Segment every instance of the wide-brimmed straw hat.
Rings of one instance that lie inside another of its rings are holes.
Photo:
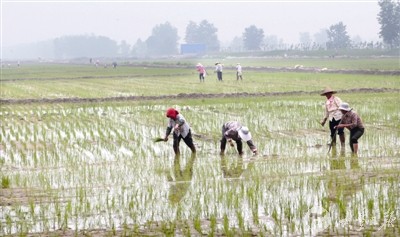
[[[350,111],[351,109],[348,103],[344,102],[342,102],[339,107],[339,110]]]
[[[238,135],[239,133],[240,138],[246,142],[250,140],[251,140],[252,136],[251,138],[251,134],[248,128],[244,126],[242,127],[238,130]]]
[[[326,87],[322,93],[319,95],[323,96],[327,94],[327,93],[331,93],[334,94],[338,92],[333,90],[329,87]]]

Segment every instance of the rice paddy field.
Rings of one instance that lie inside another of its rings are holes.
[[[163,62],[162,66],[125,64],[114,68],[96,68],[92,65],[62,64],[23,64],[19,67],[2,68],[1,77],[0,140],[0,236],[400,236],[400,116],[399,103],[400,79],[398,74],[356,74],[251,70],[252,66],[263,65],[263,59],[247,59],[248,68],[244,65],[243,81],[237,81],[234,70],[227,62],[223,82],[217,82],[211,65],[204,83],[200,83],[194,66],[197,61]],[[357,156],[351,154],[347,130],[345,149],[335,145],[328,152],[329,128],[318,123],[323,117],[325,97],[319,95],[327,85],[338,91],[337,96],[349,104],[362,118],[367,132],[359,139],[359,152]],[[175,107],[183,114],[191,126],[197,152],[194,156],[184,142],[180,143],[181,156],[174,156],[171,137],[168,142],[154,142],[156,138],[164,136],[167,124],[165,112],[168,107]],[[244,143],[244,156],[239,156],[234,147],[227,147],[224,157],[220,155],[221,128],[226,121],[238,121],[249,128],[259,152],[255,157]],[[398,59],[376,59],[372,62],[376,70],[399,71]],[[358,60],[352,62],[355,69],[367,69],[366,60]],[[300,63],[319,68],[322,60],[308,60]],[[192,64],[194,68],[180,67]],[[332,65],[341,65],[336,60]]]

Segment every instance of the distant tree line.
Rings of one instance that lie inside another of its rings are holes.
[[[89,55],[93,57],[114,57],[118,51],[118,47],[116,42],[106,37],[100,36],[63,36],[65,37],[56,38],[54,41],[54,53],[56,58],[69,58],[86,57]]]
[[[223,51],[264,51],[281,49],[290,50],[330,50],[363,48],[376,48],[380,49],[389,48],[400,48],[400,4],[398,0],[380,0],[378,3],[380,7],[380,11],[377,17],[380,27],[379,35],[383,42],[366,42],[359,39],[350,39],[345,25],[342,21],[330,26],[326,29],[322,29],[314,35],[314,41],[308,32],[300,32],[300,44],[285,44],[275,36],[271,35],[265,35],[264,30],[253,25],[246,27],[240,37],[235,37],[232,41],[231,45],[222,47],[217,35],[218,29],[211,23],[204,19],[198,23],[191,21],[187,24],[184,41],[189,44],[205,44],[208,53]],[[146,40],[138,39],[132,46],[125,41],[119,43],[109,38],[102,36],[87,35],[73,36],[65,36],[41,43],[36,45],[36,51],[27,46],[19,49],[25,53],[38,55],[39,51],[45,57],[51,57],[60,59],[67,58],[92,57],[141,57],[164,56],[175,55],[179,53],[179,41],[178,30],[168,22],[154,26],[151,35]],[[8,55],[7,49],[3,54]],[[14,50],[14,54],[19,50]]]

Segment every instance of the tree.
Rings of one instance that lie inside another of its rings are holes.
[[[327,33],[329,40],[327,43],[327,47],[330,49],[345,49],[349,47],[350,45],[350,38],[347,33],[346,28],[346,26],[341,22],[338,23],[329,27],[329,30],[327,30]]]
[[[122,40],[119,46],[119,54],[124,57],[125,57],[129,56],[130,52],[130,45],[128,44],[127,43],[125,40]]]
[[[55,58],[66,58],[89,57],[113,57],[117,55],[118,51],[118,47],[116,42],[107,37],[90,35],[91,36],[83,35],[76,36],[65,36],[55,39],[54,42]]]
[[[264,49],[271,50],[281,49],[285,46],[284,45],[283,39],[278,39],[278,36],[274,35],[268,35],[264,37],[264,43],[263,41],[264,47]]]
[[[219,51],[220,47],[220,44],[217,35],[217,28],[206,20],[202,20],[199,25],[192,21],[190,21],[186,28],[186,34],[185,39],[186,43],[191,44],[205,44],[207,48],[208,51],[214,52]]]
[[[234,52],[239,52],[243,51],[243,39],[240,37],[233,37],[235,38],[231,41],[230,46],[230,50]]]
[[[146,43],[139,38],[135,44],[133,45],[132,50],[132,55],[140,58],[145,57],[147,54],[147,47]]]
[[[176,54],[178,51],[177,47],[179,38],[177,33],[177,29],[168,22],[155,26],[152,31],[152,35],[146,40],[147,52],[151,55],[169,55]]]
[[[243,35],[244,47],[249,50],[260,50],[261,48],[261,44],[263,41],[264,37],[264,33],[263,29],[259,29],[254,25],[250,25],[252,26],[247,27],[244,32]]]
[[[380,11],[378,14],[378,21],[381,26],[379,34],[383,41],[387,44],[392,48],[399,47],[400,45],[400,2],[397,1],[397,3],[391,0],[383,0],[378,2],[380,7]]]
[[[312,41],[310,35],[310,33],[308,32],[300,32],[299,35],[299,39],[301,46],[302,49],[309,49],[311,45]]]
[[[326,48],[326,45],[329,39],[327,34],[328,30],[326,29],[321,29],[316,33],[314,35],[314,42],[318,44],[319,48]]]

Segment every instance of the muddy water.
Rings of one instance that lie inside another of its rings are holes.
[[[320,113],[320,103],[308,99],[300,100],[283,99],[278,101],[255,101],[251,103],[237,103],[178,107],[191,125],[198,152],[194,157],[182,141],[181,146],[181,157],[173,155],[172,141],[154,143],[153,138],[163,136],[166,125],[164,105],[142,106],[123,105],[55,107],[51,108],[30,107],[31,112],[22,106],[20,111],[12,112],[2,108],[1,155],[2,188],[0,195],[0,233],[9,234],[50,232],[60,230],[77,231],[101,229],[121,233],[124,229],[129,233],[147,232],[164,233],[171,231],[164,223],[175,223],[173,230],[177,235],[185,235],[183,229],[188,228],[193,235],[208,234],[248,233],[283,236],[296,235],[315,235],[329,233],[375,234],[398,231],[399,203],[399,179],[400,157],[398,152],[399,132],[389,119],[365,122],[379,127],[373,132],[368,131],[360,140],[360,152],[357,158],[351,155],[349,147],[334,147],[328,154],[328,131],[316,122],[315,115]],[[222,158],[219,154],[219,142],[222,123],[231,120],[239,120],[250,129],[259,152],[254,158],[244,143],[244,157],[239,157],[234,147],[229,147]],[[385,111],[375,110],[377,114],[384,112],[397,116],[396,111]]]

